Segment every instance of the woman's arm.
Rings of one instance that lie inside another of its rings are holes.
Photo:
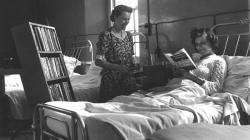
[[[205,82],[202,87],[204,88],[209,95],[216,92],[220,92],[222,90],[224,81],[226,76],[226,74],[227,66],[225,61],[216,61],[214,65],[213,70],[211,72],[211,78],[209,80],[205,80]]]
[[[216,60],[218,61],[214,61],[214,64],[210,72],[210,76],[211,75],[209,79],[203,79],[193,74],[185,72],[183,72],[183,77],[191,80],[202,86],[205,89],[206,93],[210,95],[211,94],[216,92],[220,92],[222,90],[223,84],[226,74],[226,62],[223,60]]]
[[[201,87],[205,82],[206,81],[202,79],[186,71],[185,73],[184,71],[183,77],[192,81],[200,85]]]
[[[205,81],[198,77],[190,73],[186,70],[179,68],[175,66],[174,65],[172,69],[173,73],[173,76],[176,77],[182,77],[186,79],[188,79],[200,85],[201,87],[205,82]]]
[[[124,67],[121,66],[117,64],[109,63],[110,62],[106,61],[105,54],[110,48],[109,49],[110,45],[110,33],[108,32],[104,32],[100,33],[100,34],[98,38],[98,42],[96,44],[96,56],[95,63],[96,65],[106,69],[120,71],[124,72],[128,72],[128,70]]]
[[[128,68],[120,65],[107,62],[104,57],[101,57],[97,55],[95,62],[96,65],[106,69],[112,70],[119,71],[126,73],[128,73]]]

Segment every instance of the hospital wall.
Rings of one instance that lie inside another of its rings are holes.
[[[190,17],[200,16],[219,13],[224,12],[235,11],[243,9],[248,9],[249,5],[247,0],[242,0],[238,1],[234,0],[188,0],[150,0],[150,21],[152,24],[164,21],[171,21],[185,18]],[[159,38],[158,47],[165,52],[170,52],[172,53],[183,47],[186,48],[189,52],[193,52],[194,50],[191,44],[190,37],[189,33],[192,28],[197,27],[210,27],[214,24],[213,17],[207,15],[207,17],[196,19],[172,23],[162,24],[158,25]],[[231,14],[217,16],[216,23],[221,23],[226,22],[237,21],[243,18],[248,18],[248,11],[243,13]],[[144,25],[147,21],[147,17],[146,0],[139,0],[139,24]],[[156,48],[156,36],[155,27],[153,24],[152,29],[152,33],[153,34],[149,35],[150,50],[153,56]],[[141,61],[145,63],[145,50],[142,46],[141,56],[143,60]],[[236,29],[239,32],[250,28],[246,25],[245,27]],[[141,26],[140,30],[146,34],[147,34],[148,29]],[[226,31],[226,29],[223,30]]]
[[[0,25],[1,30],[0,37],[0,52],[1,60],[5,59],[5,57],[16,57],[16,53],[14,43],[10,31],[11,27],[28,21],[32,21],[53,26],[56,27],[62,48],[72,45],[69,43],[73,40],[64,41],[66,37],[74,35],[87,34],[97,34],[101,31],[105,30],[109,25],[109,0],[76,0],[72,1],[62,0],[15,0],[9,1],[5,0],[1,2],[1,10],[0,18],[3,19]],[[222,12],[232,11],[249,8],[249,0],[204,0],[150,0],[150,9],[151,23],[156,23],[162,21],[168,21],[185,18]],[[165,24],[161,24],[158,26],[159,36],[159,47],[166,52],[173,52],[185,46],[189,51],[193,51],[189,36],[190,29],[194,27],[211,27],[213,24],[212,16],[199,19],[193,20],[188,20],[184,22],[180,22]],[[236,21],[245,17],[249,17],[247,13],[243,13],[239,14],[235,14],[219,16],[217,18],[217,23],[232,21]],[[139,0],[139,20],[141,26],[147,22],[147,17],[146,0]],[[151,53],[153,54],[156,47],[155,27],[153,26],[152,31],[152,35],[149,35],[150,49]],[[97,39],[97,35],[90,35],[86,36],[82,36],[92,40],[94,45]],[[142,63],[145,59],[145,47],[141,47]],[[147,28],[141,27],[140,30],[147,34]]]

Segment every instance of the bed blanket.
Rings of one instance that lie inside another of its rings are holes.
[[[250,114],[248,105],[241,98],[237,98],[238,100],[233,100],[235,96],[228,93],[217,93],[211,96],[206,96],[203,89],[189,81],[185,82],[180,86],[171,91],[169,87],[163,87],[153,91],[149,91],[146,95],[139,92],[135,92],[129,96],[119,96],[106,103],[101,103],[97,104],[91,103],[86,103],[86,110],[90,112],[100,114],[90,117],[94,120],[99,120],[107,123],[113,126],[120,134],[124,140],[142,140],[149,136],[155,131],[176,125],[192,123],[198,123],[202,122],[209,123],[218,123],[236,125],[240,125],[239,118],[239,110],[237,104],[242,104],[241,112],[245,110],[246,114]]]
[[[214,124],[197,123],[193,124],[190,124],[172,127],[171,129],[166,129],[160,130],[155,133],[146,140],[238,140],[236,139],[245,140],[249,140],[250,134],[250,125],[238,126],[233,126]]]

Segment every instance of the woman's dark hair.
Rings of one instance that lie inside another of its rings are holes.
[[[115,17],[117,17],[121,15],[123,11],[124,12],[127,12],[132,13],[132,8],[124,5],[119,5],[115,7],[112,11],[110,18],[113,23],[115,21]]]
[[[190,34],[193,46],[194,44],[195,46],[195,40],[197,37],[201,37],[202,35],[206,34],[206,40],[211,43],[211,46],[214,52],[217,52],[218,50],[218,37],[208,28],[195,28],[191,30]]]

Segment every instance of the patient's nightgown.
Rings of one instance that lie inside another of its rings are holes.
[[[218,56],[214,54],[212,55],[210,55],[196,62],[197,68],[197,69],[190,71],[191,73],[200,78],[206,81],[205,82],[202,86],[205,90],[207,95],[208,94],[209,95],[213,93],[220,92],[222,91],[223,84],[226,74],[227,67],[226,62],[221,56]]]

